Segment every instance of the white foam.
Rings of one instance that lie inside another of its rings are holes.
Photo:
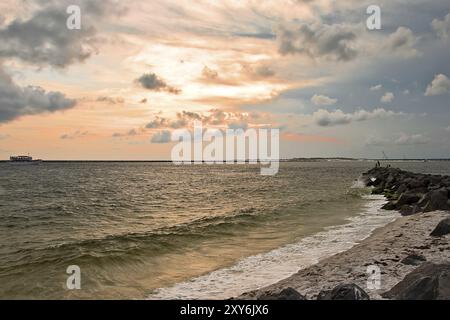
[[[328,228],[324,231],[305,238],[297,243],[284,246],[266,253],[252,256],[242,259],[234,266],[217,270],[210,273],[170,287],[158,289],[154,294],[150,295],[147,299],[224,299],[239,295],[244,292],[254,290],[272,284],[290,276],[299,270],[317,263],[325,258],[349,249],[369,236],[375,229],[383,226],[399,217],[398,212],[381,210],[381,206],[386,202],[383,196],[366,196],[369,200],[364,210],[360,215],[348,219],[349,223]]]

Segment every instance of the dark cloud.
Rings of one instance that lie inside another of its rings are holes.
[[[119,6],[113,1],[78,0],[46,1],[36,1],[40,7],[27,19],[16,18],[7,25],[0,29],[0,58],[14,58],[38,65],[49,65],[62,68],[77,62],[82,62],[97,52],[95,45],[98,41],[94,24],[99,23],[103,17],[114,13],[118,14]],[[79,5],[82,13],[82,30],[69,30],[66,26],[68,15],[65,11],[69,5]]]
[[[141,76],[141,77],[136,80],[143,88],[154,91],[163,91],[168,92],[174,94],[178,94],[182,91],[178,89],[170,86],[162,79],[157,76],[156,74],[152,73],[148,73]]]
[[[348,61],[354,59],[358,54],[357,50],[352,46],[356,38],[356,34],[351,27],[340,25],[314,24],[302,24],[295,26],[279,26],[277,32],[277,37],[279,44],[279,52],[284,55],[291,54],[303,54],[313,58],[319,58],[324,57],[339,61]]]
[[[11,77],[2,70],[0,68],[0,123],[10,121],[25,115],[32,115],[49,112],[54,112],[71,108],[76,105],[76,100],[69,99],[63,94],[59,92],[46,92],[43,88],[33,86],[21,87],[14,83]]]

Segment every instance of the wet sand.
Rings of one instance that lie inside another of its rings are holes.
[[[450,259],[450,235],[438,238],[429,235],[443,218],[450,217],[450,212],[444,211],[433,211],[435,212],[424,213],[402,217],[387,225],[374,231],[372,235],[350,249],[325,259],[310,267],[301,270],[287,278],[264,288],[242,294],[238,299],[256,299],[263,294],[278,292],[288,287],[294,288],[308,299],[316,299],[321,290],[329,290],[342,283],[354,283],[364,289],[369,295],[371,299],[382,299],[381,294],[389,290],[420,264],[414,265],[407,264],[401,260],[413,254],[422,255],[428,262],[441,263],[448,263]],[[371,265],[379,266],[381,273],[381,287],[377,290],[370,290],[367,285],[368,277],[367,268]]]

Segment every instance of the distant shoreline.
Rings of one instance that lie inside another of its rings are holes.
[[[406,162],[429,161],[435,161],[433,162],[441,161],[445,162],[450,161],[450,158],[442,158],[430,159],[426,158],[408,159],[379,159],[359,158],[361,159],[353,158],[293,158],[291,159],[280,159],[279,162],[312,162],[335,161],[369,161],[392,162]],[[42,160],[42,162],[49,163],[172,163],[172,160]],[[9,163],[11,160],[0,160],[0,163]],[[246,163],[249,161],[247,159]]]

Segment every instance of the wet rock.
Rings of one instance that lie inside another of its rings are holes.
[[[401,259],[401,263],[408,265],[419,265],[425,261],[426,261],[426,258],[424,256],[417,254],[414,253],[409,255],[402,260]]]
[[[434,237],[439,237],[444,236],[450,233],[450,218],[446,218],[440,222],[430,235]]]
[[[400,282],[389,291],[383,294],[382,297],[390,299],[401,300],[446,300],[450,299],[450,264],[441,264],[425,263],[411,272]]]
[[[382,206],[382,209],[387,210],[395,210],[397,207],[397,203],[392,201],[389,202]]]
[[[331,290],[321,291],[318,296],[316,300],[370,300],[369,295],[361,288],[355,284],[340,284]]]
[[[307,300],[305,296],[301,295],[299,292],[294,289],[290,287],[284,289],[279,292],[268,292],[264,293],[257,298],[257,300]]]

